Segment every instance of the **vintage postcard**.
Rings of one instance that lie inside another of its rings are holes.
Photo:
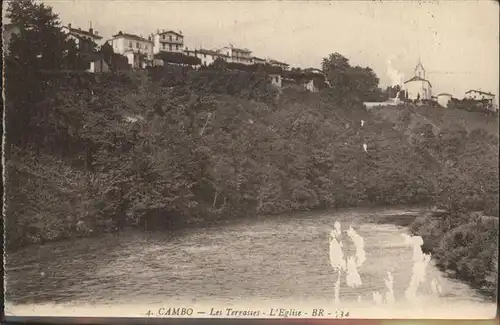
[[[497,313],[499,190],[498,182],[499,6],[497,1],[160,1],[138,0],[120,1],[18,0],[3,3],[4,186],[5,302],[7,316],[281,319],[286,318],[328,319],[494,319]]]

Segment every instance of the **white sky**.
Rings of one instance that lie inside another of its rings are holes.
[[[466,90],[473,88],[496,93],[498,102],[499,84],[499,6],[497,1],[482,0],[438,1],[384,1],[380,2],[354,1],[307,2],[275,1],[168,1],[135,0],[129,1],[105,0],[53,0],[44,2],[52,6],[64,24],[71,23],[75,27],[88,28],[90,19],[94,28],[106,39],[120,30],[145,36],[159,29],[183,30],[186,47],[220,48],[231,43],[235,46],[250,48],[255,56],[268,57],[287,62],[293,66],[310,67],[320,67],[321,59],[330,53],[338,52],[349,58],[352,64],[370,66],[381,79],[381,86],[392,84],[388,61],[391,60],[391,67],[404,76],[405,80],[411,77],[419,56],[428,74],[434,93],[449,92],[460,99]]]

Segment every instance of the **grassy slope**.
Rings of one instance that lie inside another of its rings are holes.
[[[412,125],[420,124],[431,123],[443,130],[450,130],[458,128],[463,128],[469,132],[476,129],[481,129],[486,131],[490,134],[498,137],[499,133],[499,120],[498,115],[494,116],[489,116],[479,112],[470,112],[463,110],[443,108],[441,107],[432,107],[424,105],[425,106],[414,107],[410,106],[406,107],[401,107],[389,106],[372,108],[370,112],[387,120],[393,123],[399,123],[404,112],[412,112]]]

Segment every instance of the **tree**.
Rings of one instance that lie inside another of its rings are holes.
[[[326,75],[329,82],[332,88],[337,93],[341,93],[346,90],[347,81],[346,70],[350,67],[348,59],[338,53],[329,54],[328,58],[324,58],[322,62],[322,69]]]
[[[323,59],[322,68],[331,86],[334,95],[339,98],[365,101],[370,100],[378,100],[381,96],[381,91],[378,89],[379,79],[373,70],[369,67],[351,66],[347,58],[338,53],[334,53]]]
[[[29,70],[38,69],[61,69],[65,61],[64,59],[68,52],[68,47],[65,34],[61,30],[58,14],[54,13],[51,7],[41,3],[37,3],[33,0],[10,1],[7,10],[7,17],[12,23],[20,28],[20,34],[13,37],[10,47],[9,56],[15,63],[16,68]]]

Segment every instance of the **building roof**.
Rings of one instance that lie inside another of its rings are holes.
[[[152,41],[142,37],[134,34],[124,33],[120,32],[114,35],[113,34],[113,38],[119,38],[121,37],[133,40],[147,42],[148,42],[152,44],[154,43]]]
[[[425,70],[420,60],[420,58],[415,68],[416,71],[419,67],[423,70]]]
[[[437,96],[453,96],[451,94],[447,93],[439,93],[441,94],[437,94]]]
[[[414,76],[414,77],[404,82],[405,84],[410,82],[417,81],[424,81],[426,82],[432,87],[431,83],[427,80],[417,76]]]
[[[257,57],[254,56],[253,59],[264,61],[265,61],[265,59]]]
[[[269,60],[269,63],[274,64],[280,65],[284,65],[289,66],[289,64],[275,60]]]
[[[189,50],[188,52],[193,52],[197,53],[206,54],[214,56],[220,56],[229,57],[226,54],[211,50],[201,49],[197,49],[193,50]]]
[[[103,38],[102,37],[94,33],[92,33],[89,31],[83,30],[80,28],[73,28],[69,26],[64,26],[62,27],[68,29],[70,33],[76,33],[99,40]]]
[[[251,50],[244,48],[246,49],[241,48],[237,48],[232,46],[228,46],[226,47],[222,47],[224,48],[233,49],[231,50],[242,52],[249,53],[253,52]]]
[[[482,94],[488,95],[491,96],[495,96],[495,95],[489,92],[485,92],[478,90],[470,89],[472,90],[467,90],[469,91],[465,92],[466,94],[472,92],[476,92]]]
[[[174,34],[181,37],[184,37],[181,33],[173,31],[174,30],[166,30],[168,31],[163,31],[156,33],[159,35],[167,34],[169,33]]]

